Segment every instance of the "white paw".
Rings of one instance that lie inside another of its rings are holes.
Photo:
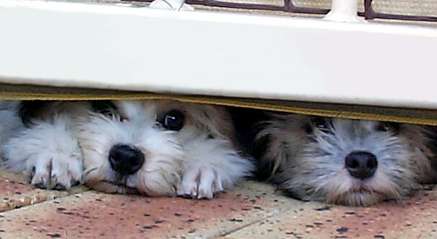
[[[215,193],[223,191],[223,187],[222,180],[220,176],[217,171],[212,168],[208,167],[202,167],[198,168],[189,169],[183,174],[182,181],[178,188],[177,192],[179,196],[189,197],[193,198],[202,199],[212,199]]]
[[[80,157],[73,155],[63,155],[62,153],[56,154],[48,154],[42,151],[40,154],[36,154],[27,162],[31,165],[27,165],[31,170],[31,184],[37,187],[46,189],[65,190],[81,183],[82,179],[82,163]]]
[[[82,180],[82,155],[77,141],[71,132],[68,119],[59,117],[54,119],[52,123],[44,122],[39,122],[31,128],[28,128],[19,133],[16,137],[12,137],[6,144],[2,145],[5,166],[12,171],[19,172],[24,172],[30,175],[31,183],[36,186],[42,188],[62,190],[68,189]]]
[[[154,1],[150,3],[149,7],[151,8],[160,9],[170,9],[179,11],[180,10],[194,10],[194,8],[193,7],[189,5],[184,3],[184,1],[176,0],[154,0]]]

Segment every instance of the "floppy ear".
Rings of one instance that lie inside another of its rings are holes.
[[[211,137],[216,138],[225,138],[234,140],[234,130],[232,122],[229,114],[224,107],[207,105],[201,104],[194,104],[189,103],[185,104],[180,105],[185,108],[190,116],[193,124],[200,128],[205,129],[209,133]]]
[[[257,169],[255,174],[257,179],[259,180],[266,181],[270,180],[275,170],[275,163],[276,161],[274,159],[266,158],[270,156],[267,153],[271,143],[271,136],[269,135],[263,135],[265,136],[259,138],[255,141],[254,142],[252,147],[253,147],[252,151],[253,157],[258,160],[256,160]]]
[[[51,103],[52,102],[46,101],[21,101],[18,107],[18,115],[21,120],[26,127],[30,127],[33,123],[32,121],[39,118],[43,115],[45,108],[46,110]]]
[[[274,165],[274,160],[261,160],[264,156],[270,144],[271,139],[270,135],[266,135],[257,139],[257,136],[262,129],[267,125],[264,123],[270,119],[269,113],[265,111],[254,109],[250,109],[235,107],[229,107],[228,109],[231,115],[233,124],[235,128],[236,138],[242,150],[242,153],[250,155],[250,158],[256,163],[256,169],[254,173],[255,178],[262,181],[267,181],[270,177],[273,171]]]
[[[236,142],[235,135],[235,130],[229,112],[224,107],[216,106],[212,106],[206,105],[203,109],[204,118],[201,118],[202,121],[211,133],[217,136],[223,136],[230,139],[234,143]]]
[[[289,149],[298,150],[296,149],[290,148],[288,140],[286,140],[289,136],[287,132],[300,132],[302,129],[302,121],[307,121],[307,116],[299,116],[288,114],[268,113],[268,120],[262,121],[256,125],[257,132],[255,137],[253,153],[258,161],[258,169],[257,176],[262,179],[267,180],[278,180],[276,175],[280,175],[282,172],[282,165],[288,161],[292,157],[290,154]],[[293,137],[297,139],[301,137]]]
[[[437,127],[435,126],[422,126],[423,131],[422,131],[427,138],[427,139],[426,143],[425,141],[426,147],[422,147],[422,151],[426,153],[427,153],[428,158],[432,159],[430,161],[432,169],[437,172]],[[425,148],[429,149],[427,150],[423,149]]]

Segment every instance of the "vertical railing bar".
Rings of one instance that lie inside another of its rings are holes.
[[[372,7],[372,4],[373,0],[364,0],[364,18],[367,19],[374,19],[375,12],[374,11]]]
[[[284,0],[284,10],[288,12],[292,10],[294,6],[293,2],[291,1],[293,0]]]

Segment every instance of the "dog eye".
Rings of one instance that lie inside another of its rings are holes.
[[[376,130],[378,131],[385,132],[391,132],[397,134],[400,130],[400,125],[399,123],[389,122],[381,122],[376,126]]]
[[[169,130],[178,131],[182,129],[184,125],[185,121],[185,117],[183,113],[181,111],[175,110],[171,110],[164,115],[160,121],[163,127]]]
[[[330,129],[331,122],[330,119],[328,119],[320,117],[315,117],[311,119],[311,124],[315,127],[324,132],[328,132]]]
[[[105,110],[100,110],[99,113],[104,115],[110,118],[113,118],[115,115],[113,111],[108,109],[103,109]]]
[[[313,127],[310,123],[308,123],[304,125],[303,128],[305,130],[306,134],[312,134],[314,132]]]

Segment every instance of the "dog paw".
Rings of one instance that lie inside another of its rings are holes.
[[[26,128],[15,136],[9,139],[2,147],[2,152],[4,160],[4,165],[7,170],[18,172],[23,172],[30,176],[30,183],[40,188],[63,190],[67,189],[81,181],[82,175],[82,154],[77,140],[71,130],[70,118],[60,115],[49,122],[38,122],[30,128]]]
[[[30,176],[31,184],[39,188],[45,189],[62,190],[66,190],[72,187],[81,183],[82,171],[82,165],[81,160],[73,156],[53,155],[36,155],[33,161],[33,165],[30,165],[31,169],[31,174]]]
[[[182,178],[182,181],[178,188],[177,193],[180,196],[193,198],[198,199],[212,199],[215,194],[223,191],[223,187],[221,178],[215,169],[208,167],[197,168],[189,169],[185,172]]]

